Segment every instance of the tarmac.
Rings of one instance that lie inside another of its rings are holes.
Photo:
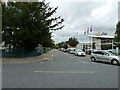
[[[52,50],[48,52],[41,55],[32,57],[22,58],[0,58],[0,61],[2,61],[2,64],[23,64],[30,63],[43,62],[52,60],[53,55],[53,51]]]

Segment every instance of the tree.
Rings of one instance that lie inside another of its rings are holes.
[[[40,1],[42,2],[8,2],[6,6],[5,3],[2,3],[2,7],[3,11],[2,14],[3,18],[2,22],[3,26],[2,28],[3,32],[3,38],[2,38],[5,43],[5,45],[10,44],[14,46],[15,47],[23,47],[27,50],[32,50],[39,44],[43,45],[44,47],[48,47],[52,45],[53,45],[53,41],[51,39],[51,31],[54,30],[58,30],[63,28],[65,26],[62,24],[64,21],[65,20],[61,18],[61,16],[56,17],[52,17],[53,14],[57,12],[56,11],[58,7],[54,8],[49,6],[49,3],[46,4],[45,1]]]
[[[62,48],[67,49],[68,47],[67,43],[65,42],[61,42],[59,43],[54,45],[54,48]]]
[[[58,43],[58,47],[61,48],[63,48],[64,42],[60,42],[62,43]]]
[[[63,48],[67,49],[68,48],[68,44],[65,42],[63,46]]]
[[[74,37],[73,37],[69,38],[70,39],[66,42],[71,46],[74,47],[79,43],[77,39]]]
[[[115,43],[119,48],[120,46],[120,20],[116,26],[115,39]]]

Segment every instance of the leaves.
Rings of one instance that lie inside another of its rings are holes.
[[[79,43],[75,37],[73,37],[69,38],[70,39],[66,42],[71,46],[74,47]]]
[[[120,20],[116,26],[115,39],[115,43],[119,48],[120,46]]]
[[[64,21],[65,20],[60,17],[62,16],[54,17],[52,15],[57,12],[56,11],[58,7],[54,8],[49,6],[49,3],[46,4],[45,1],[40,1],[42,2],[15,2],[17,3],[12,2],[8,2],[6,6],[5,3],[2,3],[3,13],[2,11],[3,18],[2,23],[3,25],[2,30],[4,31],[3,36],[3,38],[2,38],[6,45],[8,44],[12,44],[15,47],[22,47],[30,49],[35,48],[38,44],[42,44],[44,46],[48,47],[52,45],[53,45],[53,41],[51,39],[51,35],[50,30],[58,30],[63,28],[65,26],[62,24]]]

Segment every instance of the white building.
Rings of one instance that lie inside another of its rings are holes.
[[[85,49],[83,50],[89,49],[93,49],[104,50],[116,48],[115,47],[114,43],[113,45],[114,36],[102,35],[88,35],[89,39],[90,38],[89,42],[80,42],[77,46],[78,49]]]
[[[113,49],[115,45],[113,44],[114,36],[100,35],[89,35],[90,41],[91,45],[90,43],[91,49],[105,50],[109,49]]]
[[[77,45],[77,49],[82,49],[82,50],[86,48],[86,49],[90,49],[90,47],[91,43],[89,42],[81,42]]]

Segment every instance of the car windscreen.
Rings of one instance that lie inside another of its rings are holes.
[[[114,52],[110,51],[107,51],[112,55],[116,55]]]
[[[81,50],[77,50],[77,52],[84,52]]]

